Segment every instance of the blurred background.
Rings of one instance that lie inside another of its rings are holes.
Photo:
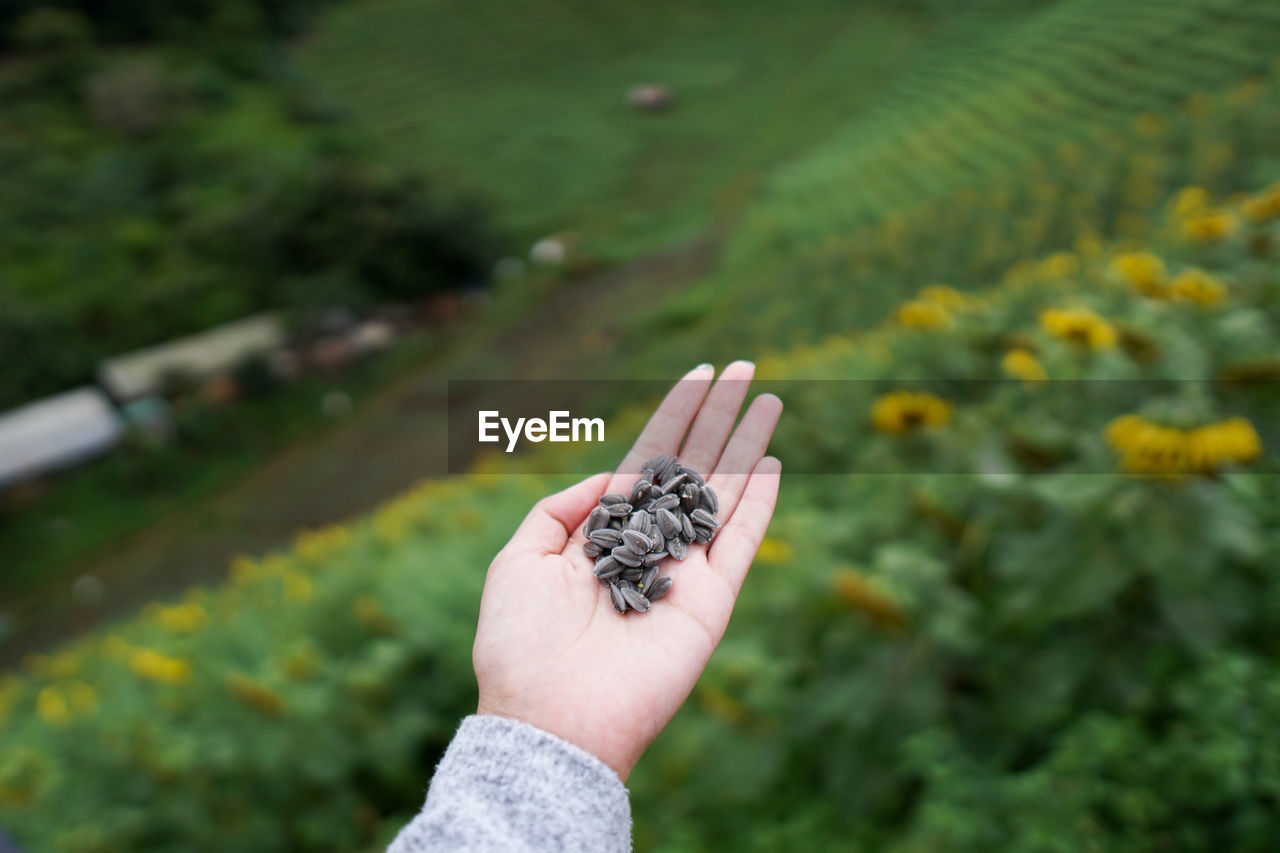
[[[412,814],[458,719],[475,708],[470,651],[483,570],[531,503],[578,471],[612,466],[653,400],[619,401],[615,444],[477,457],[469,473],[446,477],[448,379],[670,379],[698,362],[748,358],[791,390],[773,450],[793,471],[727,637],[692,697],[631,778],[638,850],[1270,850],[1280,832],[1280,498],[1274,426],[1280,419],[1280,7],[1246,0],[801,0],[795,3],[544,0],[238,0],[182,3],[0,0],[0,829],[25,851],[380,849]]]

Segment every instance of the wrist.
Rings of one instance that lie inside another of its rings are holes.
[[[643,750],[620,739],[615,732],[595,732],[588,726],[578,725],[570,720],[554,719],[538,714],[512,709],[499,703],[493,703],[481,697],[476,710],[477,715],[499,716],[528,724],[557,737],[591,754],[613,770],[621,782],[625,783]]]

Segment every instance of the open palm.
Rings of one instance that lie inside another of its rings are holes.
[[[490,566],[483,593],[473,659],[479,687],[479,711],[526,721],[577,745],[607,762],[624,781],[637,760],[688,696],[727,627],[734,603],[774,511],[780,472],[778,460],[763,456],[783,405],[769,394],[756,397],[734,430],[755,367],[735,361],[713,386],[714,369],[703,365],[681,379],[663,401],[615,473],[597,475],[539,502]],[[582,524],[602,493],[629,492],[643,463],[652,456],[678,454],[683,465],[704,474],[719,496],[721,529],[711,543],[691,545],[685,561],[665,560],[659,573],[673,577],[672,589],[646,613],[618,614],[592,571],[594,561],[583,553]]]

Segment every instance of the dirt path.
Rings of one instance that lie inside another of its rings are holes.
[[[450,354],[414,368],[395,382],[360,402],[346,421],[283,451],[236,482],[142,530],[82,558],[58,574],[68,582],[36,596],[17,614],[17,631],[0,648],[0,667],[107,620],[133,614],[143,602],[172,595],[188,586],[219,581],[232,555],[260,553],[287,544],[298,529],[345,519],[364,512],[426,475],[443,470],[447,442],[446,393],[449,378],[573,378],[601,372],[582,370],[584,349],[599,354],[609,326],[601,322],[643,293],[665,293],[707,270],[716,252],[718,239],[706,237],[623,266],[568,282],[530,312],[503,328],[471,339]],[[105,581],[107,599],[92,610],[71,602],[70,581],[87,573]]]

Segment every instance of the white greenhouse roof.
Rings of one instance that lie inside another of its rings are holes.
[[[86,387],[41,400],[0,415],[0,486],[5,486],[29,477],[69,465],[109,449],[119,441],[125,429],[123,420],[105,395],[98,388]]]
[[[117,400],[125,401],[159,391],[167,374],[177,371],[203,376],[230,368],[247,356],[272,350],[285,344],[284,327],[276,315],[259,315],[213,328],[201,333],[104,361],[99,368],[100,379]]]

